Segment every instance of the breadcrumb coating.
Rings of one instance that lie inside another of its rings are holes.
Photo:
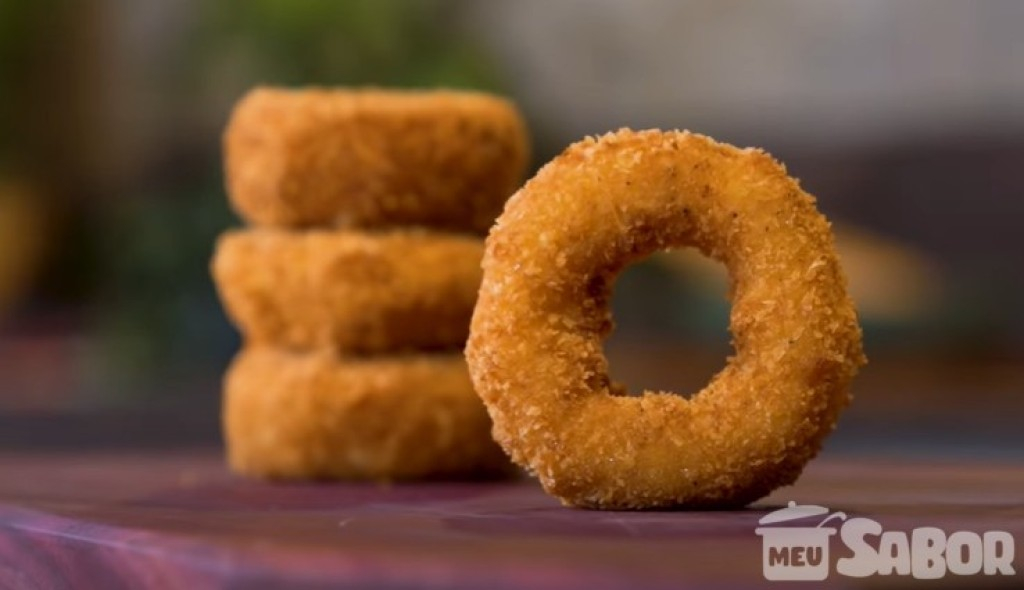
[[[385,481],[442,477],[475,477],[508,473],[511,463],[490,436],[490,421],[469,380],[464,359],[458,354],[346,360],[323,351],[298,354],[266,348],[246,348],[236,357],[225,378],[223,424],[230,466],[241,474],[277,479],[344,479]]]
[[[444,91],[390,91],[367,89],[301,89],[255,88],[237,104],[224,136],[227,187],[231,202],[242,217],[254,224],[296,227],[320,225],[366,228],[420,226],[484,234],[522,179],[528,157],[527,133],[521,115],[510,101],[483,93]]]
[[[324,348],[351,354],[390,353],[415,350],[462,349],[481,279],[482,240],[473,237],[414,231],[372,233],[352,231],[318,231],[292,232],[262,229],[228,232],[219,239],[211,270],[227,313],[252,345],[271,345],[297,350]]]
[[[548,164],[509,201],[486,241],[483,282],[466,351],[472,379],[494,422],[493,435],[514,461],[535,474],[547,491],[571,506],[611,509],[740,507],[796,480],[805,464],[815,456],[849,399],[849,383],[864,361],[859,325],[834,248],[830,227],[810,196],[765,151],[739,149],[690,132],[624,130],[575,143]],[[725,264],[731,279],[731,329],[735,354],[707,386],[690,399],[659,390],[628,396],[610,382],[602,343],[613,327],[609,304],[615,276],[628,264],[662,249],[692,247]]]

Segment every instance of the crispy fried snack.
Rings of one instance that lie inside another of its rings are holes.
[[[689,132],[623,131],[577,142],[543,168],[509,202],[487,240],[481,293],[473,319],[467,353],[472,378],[494,421],[494,437],[516,462],[536,474],[547,491],[568,505],[609,509],[742,506],[795,479],[819,448],[849,400],[848,385],[863,359],[859,326],[834,249],[829,224],[783,167],[759,149],[738,149]],[[667,392],[646,392],[636,397],[625,396],[610,383],[602,342],[613,326],[608,303],[615,276],[629,263],[664,248],[692,246],[725,264],[731,276],[731,327],[736,353],[703,390],[690,400]]]
[[[506,200],[521,182],[527,160],[527,140],[524,121],[509,101],[481,93],[442,91],[327,90],[323,89],[290,90],[259,88],[246,95],[238,104],[226,130],[224,141],[228,193],[236,210],[251,223],[282,226],[332,225],[371,228],[413,225],[485,234]]]
[[[458,354],[430,356],[391,357],[363,360],[343,360],[327,352],[297,354],[269,349],[250,348],[241,351],[226,376],[223,421],[229,464],[239,473],[270,478],[399,480],[434,477],[480,476],[507,472],[511,464],[490,436],[490,421],[469,380],[464,359]]]
[[[229,316],[253,345],[271,345],[300,350],[328,348],[347,353],[367,353],[460,348],[464,345],[481,278],[482,241],[478,238],[413,231],[396,231],[383,233],[311,231],[298,233],[258,229],[225,233],[219,240],[212,264],[212,273]]]

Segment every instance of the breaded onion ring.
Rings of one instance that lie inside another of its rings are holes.
[[[515,461],[537,475],[545,489],[568,505],[609,509],[742,506],[795,479],[820,447],[849,398],[848,383],[864,360],[857,320],[834,249],[829,224],[783,167],[759,149],[738,149],[689,132],[621,131],[571,145],[512,197],[487,240],[481,293],[473,318],[467,353],[472,378],[494,421],[494,436]],[[612,327],[609,305],[612,282],[625,265],[661,249],[690,246],[725,264],[731,277],[733,358],[692,400],[661,391],[628,398],[610,383],[602,342]]]
[[[485,234],[509,195],[520,185],[527,160],[527,141],[524,123],[516,108],[505,99],[481,93],[442,91],[325,90],[321,89],[290,90],[261,88],[252,91],[238,103],[225,131],[224,144],[228,193],[236,210],[251,223],[282,226],[334,225],[368,228],[414,225]]]
[[[258,229],[226,233],[219,239],[211,270],[227,312],[251,344],[277,346],[299,350],[328,348],[347,353],[367,353],[460,348],[464,345],[481,278],[482,240],[473,237],[411,231],[379,233],[323,231],[293,232]]]
[[[248,348],[240,353],[226,375],[223,420],[229,464],[238,473],[271,478],[307,478],[393,480],[448,476],[478,476],[507,471],[511,464],[490,436],[490,421],[469,380],[464,359],[459,354],[346,360],[324,352],[296,354],[270,349]]]

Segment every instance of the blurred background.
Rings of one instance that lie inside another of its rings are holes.
[[[216,234],[239,223],[226,205],[220,161],[220,134],[233,103],[253,85],[364,85],[473,88],[507,94],[520,104],[533,131],[536,168],[579,137],[622,127],[689,128],[737,145],[761,145],[783,161],[835,224],[841,253],[862,317],[870,363],[854,386],[857,399],[828,448],[832,452],[1023,457],[1024,437],[1019,428],[1024,401],[1024,276],[1024,2],[839,1],[585,0],[489,2],[482,0],[254,0],[242,3],[190,0],[6,0],[0,3],[0,448],[212,445],[218,442],[219,377],[240,342],[217,303],[207,268]],[[614,376],[642,387],[695,391],[724,363],[730,349],[724,273],[717,265],[683,252],[660,255],[627,271],[615,292],[617,330],[608,345]]]

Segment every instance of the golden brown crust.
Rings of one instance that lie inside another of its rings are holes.
[[[298,350],[328,348],[347,353],[370,353],[463,348],[481,277],[482,240],[473,237],[411,231],[395,231],[383,233],[310,231],[296,232],[257,229],[225,233],[219,240],[212,264],[212,272],[227,313],[252,345],[275,345]]]
[[[223,420],[229,464],[238,473],[269,478],[399,480],[438,477],[472,477],[507,472],[510,464],[490,435],[490,419],[472,388],[463,359],[459,354],[384,358],[353,361],[343,360],[324,352],[297,354],[269,349],[249,348],[240,353],[226,375]]]
[[[567,504],[592,508],[727,507],[744,505],[795,479],[820,447],[849,398],[848,385],[863,359],[859,326],[834,249],[829,225],[809,197],[779,164],[761,150],[738,149],[689,132],[623,131],[577,142],[543,168],[508,203],[486,242],[483,282],[466,351],[472,378],[494,421],[494,436],[515,461],[535,473],[547,491]],[[692,246],[725,264],[733,281],[731,325],[736,355],[692,400],[663,392],[646,392],[636,397],[614,396],[601,343],[611,328],[610,289],[618,272],[629,263],[664,248]]]
[[[481,93],[442,91],[407,92],[372,90],[283,89],[257,88],[244,97],[235,108],[224,137],[228,195],[239,214],[252,223],[281,226],[331,225],[368,228],[414,225],[450,230],[486,233],[507,198],[520,184],[528,157],[525,126],[516,108],[507,100]]]

